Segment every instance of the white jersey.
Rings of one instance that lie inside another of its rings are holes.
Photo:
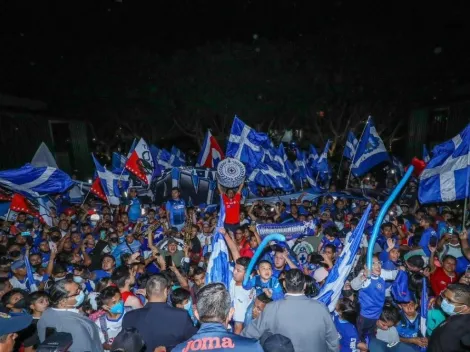
[[[98,326],[99,332],[100,340],[102,344],[106,343],[107,344],[112,345],[114,339],[120,332],[122,328],[122,326],[123,318],[125,314],[125,312],[116,320],[111,320],[105,315],[106,326],[104,327],[101,326],[101,319],[97,319],[94,323]],[[108,339],[105,342],[105,336],[103,333],[104,328],[106,330]],[[110,350],[106,350],[104,351],[108,351]]]
[[[248,307],[255,297],[255,290],[253,289],[247,290],[242,287],[244,286],[237,286],[232,278],[229,289],[233,307],[235,312],[234,313],[233,319],[235,322],[239,322],[243,323],[245,319],[245,315]]]

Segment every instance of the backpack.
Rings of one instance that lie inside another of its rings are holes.
[[[396,303],[400,303],[411,302],[411,295],[408,286],[408,276],[405,271],[399,270],[398,274],[391,286],[391,293]]]

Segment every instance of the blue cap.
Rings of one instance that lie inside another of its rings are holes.
[[[19,260],[14,261],[11,265],[11,270],[17,270],[17,269],[25,267],[26,265],[24,260],[21,259]]]
[[[9,315],[4,313],[0,313],[0,336],[9,335],[7,334],[15,333],[24,329],[28,327],[31,323],[33,318],[30,314],[25,314],[13,317]]]

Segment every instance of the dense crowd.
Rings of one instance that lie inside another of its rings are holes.
[[[371,199],[338,198],[330,195],[307,201],[304,194],[285,203],[248,202],[241,196],[241,189],[219,189],[225,208],[224,228],[217,228],[219,209],[202,204],[190,208],[181,197],[179,189],[173,188],[170,200],[164,204],[141,205],[135,189],[129,189],[127,207],[108,207],[91,199],[79,206],[58,201],[53,228],[24,213],[18,213],[14,221],[3,221],[0,251],[0,351],[35,351],[45,341],[56,338],[62,333],[70,333],[73,340],[68,351],[197,351],[201,350],[280,351],[470,351],[470,251],[467,231],[462,226],[461,205],[420,207],[416,199],[416,183],[412,183],[387,214],[374,248],[372,272],[368,272],[365,262],[370,233],[382,205]],[[357,257],[357,262],[344,284],[333,313],[314,298],[320,292],[369,203],[372,208]],[[257,224],[305,222],[315,223],[314,234],[283,242],[269,243],[246,284],[242,285],[250,261],[262,240],[256,229]],[[207,266],[211,256],[213,237],[216,232],[222,233],[230,253],[228,260],[234,275],[228,288],[217,282],[206,284]],[[422,329],[421,308],[422,304],[427,306],[426,328]]]

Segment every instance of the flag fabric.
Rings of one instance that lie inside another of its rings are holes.
[[[343,154],[344,157],[350,160],[351,160],[355,157],[354,156],[358,143],[358,141],[354,134],[350,131],[349,131],[346,143]]]
[[[127,170],[128,170],[148,186],[150,185],[154,171],[155,166],[148,145],[142,137],[135,147],[127,161],[125,166]]]
[[[120,205],[121,191],[119,186],[120,182],[123,189],[122,183],[129,183],[129,175],[126,173],[118,174],[108,170],[100,164],[93,154],[92,155],[98,177],[96,178],[99,179],[101,183],[101,189],[110,205]],[[100,197],[101,199],[101,192]]]
[[[212,135],[210,131],[208,130],[205,137],[202,147],[201,151],[199,154],[196,166],[210,168],[216,168],[219,162],[224,159],[224,154],[216,139]]]
[[[172,146],[171,150],[171,154],[175,156],[177,159],[181,167],[182,166],[186,166],[186,157],[184,153],[180,150],[174,146]]]
[[[265,133],[259,133],[244,123],[236,116],[235,116],[228,141],[226,153],[226,157],[229,157],[237,159],[244,163],[247,168],[248,173],[257,166],[259,162],[263,159],[265,147],[268,147],[269,139]]]
[[[420,306],[420,331],[423,337],[426,337],[427,325],[428,308],[429,300],[427,286],[427,280],[424,276],[423,278],[422,285],[422,290]]]
[[[382,140],[378,134],[371,118],[369,118],[362,137],[359,143],[351,165],[351,171],[356,176],[361,176],[375,166],[389,159],[388,153]]]
[[[463,131],[453,138],[435,147],[432,153],[433,157],[428,163],[420,176],[419,188],[418,195],[420,203],[449,202],[464,199],[469,196],[470,161],[470,123]]]
[[[6,190],[0,189],[0,201],[11,201],[12,197],[12,195],[5,191]]]
[[[74,185],[73,181],[68,174],[56,168],[50,167],[35,167],[30,164],[27,164],[18,169],[8,170],[0,172],[0,185],[5,188],[32,198],[39,197],[50,194],[63,193]]]
[[[212,240],[212,251],[208,263],[206,274],[206,284],[214,282],[221,282],[228,288],[233,275],[229,262],[229,251],[223,235],[220,233],[219,229],[224,227],[225,213],[225,208],[222,199],[220,199],[220,211],[217,226],[217,231]]]
[[[403,176],[405,172],[405,169],[402,163],[396,156],[392,156],[391,159],[393,167],[396,171],[398,178],[404,177]]]
[[[305,152],[297,148],[296,151],[296,159],[294,163],[294,170],[292,174],[293,180],[302,188],[304,181],[308,182],[311,187],[316,187],[316,182],[312,175],[312,170],[306,166]]]
[[[56,207],[52,201],[49,197],[42,197],[36,199],[38,203],[39,207],[39,216],[42,222],[47,224],[47,225],[51,227],[55,225],[53,223],[52,213],[52,209]]]
[[[328,160],[328,155],[331,144],[331,140],[328,140],[326,144],[322,153],[313,166],[313,176],[318,175],[318,178],[324,183],[328,182],[330,180],[331,176],[331,168],[329,167]]]
[[[288,158],[284,148],[283,144],[281,143],[278,148],[278,150],[277,152],[281,159],[283,160],[284,164],[284,168],[286,172],[286,174],[290,177],[292,177],[292,174],[294,170],[294,166],[293,165]]]
[[[71,204],[81,204],[86,194],[90,191],[91,185],[92,184],[80,181],[76,181],[75,179],[74,184],[70,190],[68,192],[68,199]]]
[[[307,161],[307,166],[311,168],[313,168],[314,163],[315,164],[319,157],[318,153],[316,149],[313,145],[310,145],[309,148],[309,153]]]
[[[38,148],[31,162],[31,166],[32,165],[35,167],[52,167],[57,169],[58,167],[56,161],[54,157],[47,146],[43,141]]]
[[[126,160],[130,157],[133,151],[134,151],[137,144],[137,141],[138,140],[134,139],[131,145],[129,152],[128,152]]]
[[[113,152],[112,155],[112,169],[120,169],[124,168],[127,160],[126,156],[116,152]]]
[[[423,157],[423,161],[427,163],[431,160],[431,158],[427,149],[426,145],[424,143],[423,146],[423,151],[422,155]]]
[[[26,256],[25,254],[24,259],[26,270],[27,276],[27,280],[29,284],[29,292],[32,293],[38,291],[38,286],[37,288],[36,282],[34,278],[32,269],[30,264],[29,259],[27,255]]]
[[[159,149],[154,145],[150,145],[150,153],[153,161],[154,167],[154,172],[152,176],[152,179],[154,179],[161,176],[162,175],[164,170],[158,162]]]
[[[34,216],[38,216],[38,212],[37,211],[32,204],[28,201],[26,197],[20,194],[16,193],[15,193],[12,198],[10,206],[10,209],[16,212],[29,214],[30,215]]]
[[[281,189],[284,191],[293,191],[294,189],[291,179],[285,172],[280,172],[272,167],[271,165],[264,163],[259,163],[255,169],[251,173],[248,179],[249,182],[253,182],[258,185],[268,187],[275,189]]]
[[[172,154],[165,149],[159,149],[157,155],[157,163],[161,170],[172,169],[170,168],[182,166],[181,165],[179,161],[179,159],[175,156],[177,155]]]
[[[108,200],[104,191],[102,185],[101,181],[99,177],[96,177],[92,184],[90,189],[90,193],[92,193],[103,201],[108,202]]]
[[[325,304],[328,308],[330,312],[334,311],[337,302],[340,296],[345,282],[347,278],[357,261],[357,257],[356,255],[360,247],[360,246],[371,208],[371,205],[369,204],[358,225],[351,235],[342,252],[329,274],[324,285],[321,289],[319,295],[314,298]]]

